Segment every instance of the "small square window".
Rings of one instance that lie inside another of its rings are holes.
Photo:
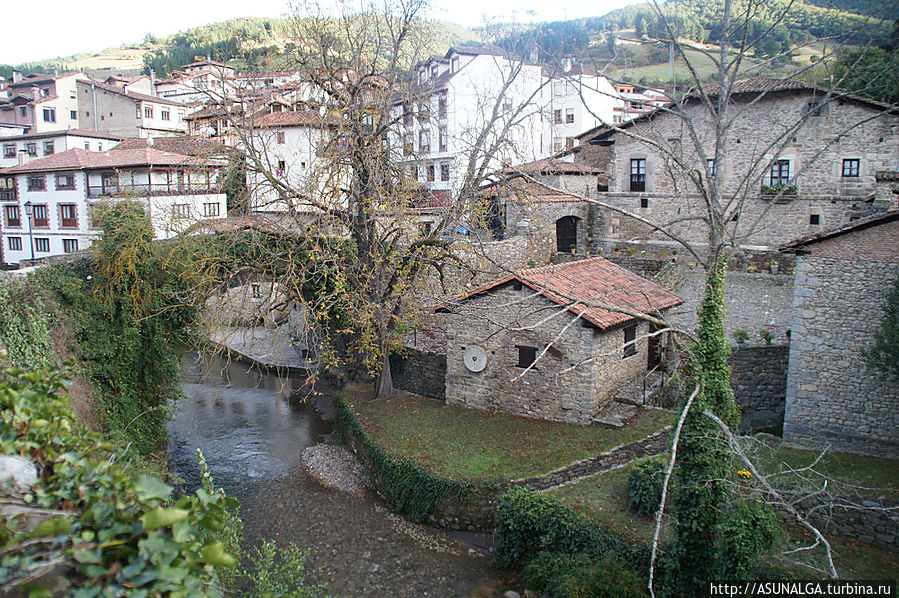
[[[22,248],[22,241],[21,237],[8,237],[8,244],[9,250],[14,251],[20,251]]]
[[[261,284],[259,283],[251,283],[251,293],[253,298],[261,298]]]
[[[649,206],[649,199],[646,197],[641,197],[640,200],[640,207],[643,208],[648,208]]]
[[[49,140],[44,142],[43,147],[43,152],[45,156],[54,154],[55,150],[55,145],[53,140]]]
[[[73,253],[78,251],[78,239],[63,239],[63,253]]]
[[[818,214],[811,214],[809,218],[809,224],[812,225],[816,225],[814,226],[820,225],[821,221],[820,215]]]
[[[440,180],[446,182],[450,180],[450,165],[446,163],[442,163],[440,167],[440,173],[441,171]]]
[[[77,120],[77,111],[75,110],[71,110],[70,113],[70,119],[73,120]]]
[[[50,242],[49,238],[34,238],[35,251],[41,253],[50,253]]]
[[[624,342],[623,359],[637,354],[636,339],[637,324],[627,326],[623,329],[624,333]]]
[[[848,159],[843,159],[842,164],[842,177],[859,177],[860,171],[860,159],[856,158],[852,158]]]
[[[562,122],[562,110],[560,109],[555,109],[553,113],[553,120],[554,124],[561,124]]]
[[[283,131],[277,131],[276,134],[276,142],[279,144],[284,144],[286,139],[285,138],[285,132]]]
[[[525,346],[516,346],[518,353],[518,360],[517,367],[523,368],[527,368],[533,365],[536,361],[537,350],[535,347]]]
[[[567,124],[571,124],[575,122],[575,113],[573,108],[568,108],[570,109],[566,109],[566,113],[565,115]]]

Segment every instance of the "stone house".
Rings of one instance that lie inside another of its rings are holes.
[[[895,169],[899,156],[899,117],[895,107],[793,81],[758,77],[736,82],[729,107],[730,126],[720,164],[715,164],[714,125],[707,107],[696,97],[687,97],[681,107],[695,127],[697,138],[704,141],[701,155],[692,142],[685,121],[674,111],[658,110],[613,128],[602,126],[581,134],[575,160],[597,168],[609,175],[608,192],[598,194],[604,202],[635,213],[654,223],[667,224],[681,236],[702,246],[707,240],[704,200],[691,176],[707,181],[714,176],[725,199],[736,199],[727,215],[738,243],[746,248],[772,248],[796,238],[844,225],[875,210],[876,172]],[[666,235],[626,216],[604,209],[595,223],[596,237],[611,242],[650,242],[673,243]]]
[[[600,308],[599,304],[657,316],[682,302],[676,294],[604,259],[599,257],[524,270],[498,279],[435,311],[446,313],[446,402],[451,404],[544,419],[588,424],[612,401],[615,391],[644,374],[660,362],[665,333],[651,336],[653,325],[632,315]]]
[[[866,365],[861,352],[871,346],[883,320],[883,307],[888,293],[899,274],[899,209],[854,222],[844,227],[803,238],[786,245],[781,250],[797,253],[784,428],[784,439],[791,444],[812,448],[823,448],[895,458],[899,456],[899,387],[893,382],[886,381]]]

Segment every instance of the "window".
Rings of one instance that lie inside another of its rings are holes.
[[[8,244],[9,250],[14,251],[20,251],[22,248],[22,241],[21,237],[8,237]]]
[[[438,137],[439,151],[443,152],[447,151],[447,131],[446,127],[440,127],[438,133]]]
[[[37,204],[32,206],[32,210],[33,226],[38,227],[49,227],[48,213],[47,204]]]
[[[537,350],[535,347],[525,346],[516,346],[518,353],[518,358],[517,367],[523,368],[527,368],[533,365],[536,361]]]
[[[162,109],[161,112],[161,120],[165,121],[169,121],[170,119],[170,111],[167,109]]]
[[[811,214],[809,218],[809,224],[811,225],[818,226],[822,223],[821,222],[820,214]]]
[[[823,116],[826,111],[826,106],[824,106],[821,100],[816,99],[808,102],[806,106],[806,112],[808,115],[813,117],[818,116]]]
[[[636,159],[631,159],[630,180],[630,191],[635,192],[644,192],[646,189],[646,160],[641,158]]]
[[[412,111],[411,107],[409,103],[403,103],[403,122],[404,126],[411,126],[413,122],[413,118]]]
[[[643,208],[648,208],[649,206],[649,199],[646,197],[641,197],[640,200],[640,207]]]
[[[153,107],[151,106],[145,106],[143,111],[144,113],[144,118],[150,119],[153,118]]]
[[[77,219],[77,208],[75,204],[60,204],[58,210],[59,208],[60,228],[77,228],[78,224]]]
[[[55,108],[43,108],[43,118],[44,122],[52,123],[56,123],[56,112]]]
[[[190,204],[174,204],[172,207],[172,215],[173,219],[189,218],[190,214]]]
[[[422,152],[430,152],[430,132],[426,130],[419,131],[419,150]]]
[[[451,72],[454,73],[458,71],[459,69],[459,58],[454,56],[451,60],[450,65]]]
[[[49,140],[44,142],[43,147],[43,152],[44,156],[51,155],[55,153],[55,145],[53,140]]]
[[[562,122],[562,110],[560,109],[555,109],[553,112],[553,123],[556,124],[561,124]]]
[[[67,174],[56,174],[56,190],[75,190],[75,178],[74,174],[69,173]]]
[[[842,177],[859,177],[860,165],[860,159],[856,158],[849,159],[844,159],[842,163]]]
[[[429,236],[432,231],[432,227],[433,223],[430,221],[426,221],[418,224],[419,236],[424,237]]]
[[[283,177],[285,173],[286,169],[286,162],[283,160],[278,160],[277,162],[276,177]]]
[[[574,148],[575,146],[575,139],[572,137],[568,137],[565,141],[565,146],[566,150],[570,150]]]
[[[438,98],[438,115],[439,119],[447,119],[447,97],[444,95],[440,95]]]
[[[284,144],[286,140],[286,135],[284,131],[277,131],[276,134],[276,142],[279,144]]]
[[[70,113],[70,119],[73,120],[77,120],[78,118],[77,111],[75,110],[71,110]]]
[[[419,104],[418,110],[419,122],[428,122],[430,119],[430,106],[429,101],[424,101]]]
[[[20,106],[20,115],[23,117],[27,117],[27,108],[26,106],[22,106],[21,108]]]
[[[49,238],[34,238],[34,244],[36,252],[45,253],[50,253],[50,242]]]
[[[252,298],[261,298],[261,284],[259,283],[251,283],[251,292]]]
[[[505,99],[502,106],[502,110],[504,113],[508,113],[512,111],[513,105],[511,100],[507,99]]]
[[[78,251],[78,239],[63,239],[63,253],[73,253]]]
[[[624,333],[624,344],[623,359],[637,354],[636,339],[637,324],[627,326],[623,329]]]
[[[90,149],[89,142],[85,141],[84,144],[84,148],[85,150],[89,150]]]
[[[18,205],[6,205],[4,211],[7,227],[20,227],[21,225],[20,210]]]
[[[711,177],[717,177],[717,166],[715,158],[708,158],[707,161],[707,166],[708,172]]]
[[[49,88],[40,88],[39,93],[40,96],[43,97],[47,97],[49,94]]]
[[[450,179],[450,165],[447,163],[442,163],[440,167],[440,180],[447,183]]]
[[[565,112],[565,121],[568,125],[575,122],[575,116],[574,109],[572,108],[568,108]]]
[[[426,167],[426,180],[429,182],[435,182],[435,168],[434,164],[428,164]]]
[[[203,203],[203,217],[218,217],[220,214],[220,203],[216,202]]]
[[[16,158],[16,148],[15,144],[3,144],[3,158]]]
[[[773,186],[781,185],[785,186],[789,184],[790,176],[790,160],[776,160],[771,167],[770,176],[770,186],[775,187]]]
[[[564,147],[564,138],[553,138],[553,152],[556,153],[562,151]]]
[[[28,155],[33,156],[37,156],[37,144],[34,142],[30,142],[25,144],[25,150]]]
[[[29,175],[27,178],[27,191],[46,191],[46,183],[44,175]]]

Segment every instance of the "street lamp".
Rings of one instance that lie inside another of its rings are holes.
[[[34,254],[33,231],[32,222],[33,206],[30,200],[25,202],[24,206],[29,225],[29,237],[30,241],[31,261],[31,265],[34,265]]]

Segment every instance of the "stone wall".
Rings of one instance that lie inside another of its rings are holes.
[[[442,400],[446,398],[445,387],[446,365],[446,355],[421,351],[415,349],[407,348],[403,354],[393,354],[390,359],[392,376],[395,387],[408,392]]]
[[[635,355],[623,358],[621,349],[624,339],[623,328],[598,331],[578,323],[568,326],[574,316],[525,286],[516,291],[511,283],[461,302],[447,318],[447,356],[446,401],[450,404],[550,420],[589,424],[598,411],[610,401],[620,385],[645,371],[647,360],[646,323],[638,324]],[[538,355],[547,345],[552,345],[535,367],[522,376],[524,368],[518,367],[519,346],[536,348]],[[486,352],[487,366],[477,373],[467,369],[463,360],[464,350],[478,346]],[[585,365],[561,372],[588,358],[605,355]]]
[[[862,350],[871,346],[884,318],[882,307],[895,279],[899,276],[899,222],[894,221],[885,225],[848,233],[811,245],[811,254],[797,258],[795,293],[784,430],[784,439],[792,444],[816,448],[831,445],[833,450],[896,458],[899,454],[899,440],[896,435],[899,424],[899,385],[884,380],[863,361]]]
[[[810,92],[770,94],[754,105],[735,105],[722,163],[717,165],[717,178],[724,195],[747,194],[738,222],[731,223],[741,244],[775,246],[813,232],[846,225],[855,211],[871,210],[866,198],[875,192],[875,172],[890,168],[896,160],[896,116],[884,114],[881,108],[857,101],[835,101],[824,107],[821,116],[807,118],[800,128],[782,142],[785,127],[802,120],[812,97]],[[654,140],[679,159],[677,163],[656,148],[622,133],[611,135],[615,143],[600,151],[582,151],[577,159],[608,172],[610,192],[602,195],[602,201],[633,212],[657,224],[670,224],[673,231],[695,243],[707,242],[707,226],[699,217],[705,215],[705,201],[687,175],[687,171],[705,173],[705,163],[684,130],[681,118],[664,114],[657,118],[639,122],[632,127],[634,133]],[[635,220],[610,211],[602,215],[601,237],[620,240],[669,239]],[[790,175],[799,188],[796,196],[776,199],[759,192],[774,159],[790,160]],[[714,154],[713,124],[703,106],[693,102],[686,109],[701,139],[706,139],[705,156]],[[646,165],[645,192],[630,192],[630,160],[643,159]],[[859,177],[842,177],[842,159],[860,159]],[[818,223],[813,225],[810,216],[818,215]]]
[[[762,328],[771,327],[777,343],[786,341],[785,333],[791,327],[791,307],[793,296],[793,279],[792,275],[753,273],[729,272],[725,282],[726,316],[725,325],[728,336],[736,329],[746,330],[753,342],[760,341],[759,332]],[[696,311],[700,304],[705,282],[705,272],[700,268],[681,268],[671,288],[684,299],[684,304],[671,310],[668,318],[675,324],[692,331],[697,327]]]
[[[803,496],[796,494],[785,494],[784,498],[790,502],[827,536],[834,535],[852,538],[864,544],[881,547],[899,555],[899,502],[861,497],[832,497],[816,493]],[[783,509],[776,509],[778,515],[784,522],[795,523],[794,517]]]
[[[731,355],[729,362],[732,369],[731,376],[731,385],[734,390],[736,400],[742,411],[740,426],[740,433],[753,433],[762,431],[780,435],[783,428],[789,347],[785,344],[777,345],[767,345],[738,347]]]

